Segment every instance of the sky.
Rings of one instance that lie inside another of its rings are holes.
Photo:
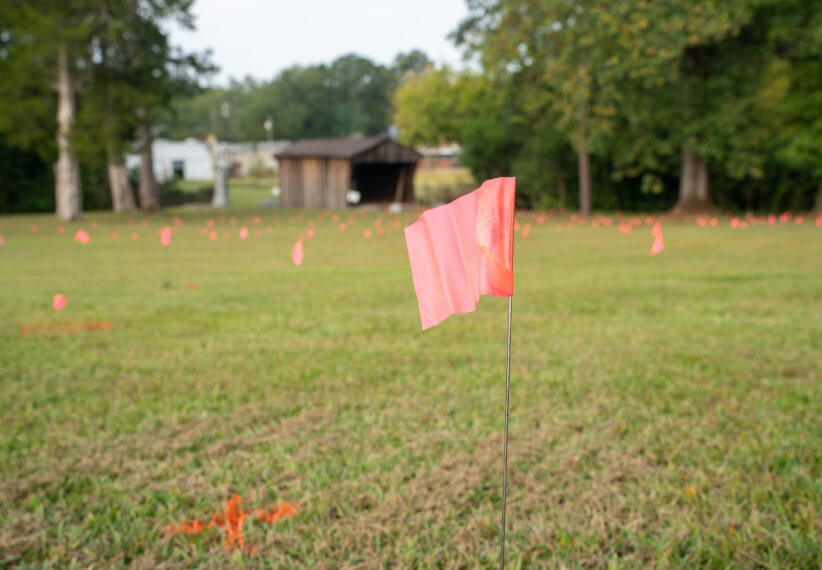
[[[412,2],[390,0],[196,0],[193,9],[197,31],[191,32],[170,24],[172,42],[188,51],[212,50],[212,60],[222,69],[210,82],[216,85],[227,85],[229,78],[239,79],[249,76],[261,80],[270,80],[284,69],[296,65],[329,63],[341,55],[355,53],[380,64],[390,64],[397,53],[419,48],[438,64],[461,65],[461,53],[447,37],[467,14],[466,0],[416,0]]]

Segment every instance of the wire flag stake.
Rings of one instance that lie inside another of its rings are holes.
[[[504,432],[503,480],[502,503],[501,530],[501,542],[500,569],[503,570],[505,562],[505,542],[506,520],[506,507],[507,473],[508,437],[509,411],[510,379],[511,347],[512,304],[513,295],[509,295],[508,318],[507,356],[506,377],[505,413]]]

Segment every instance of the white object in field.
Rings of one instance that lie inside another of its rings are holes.
[[[389,205],[388,211],[393,214],[400,213],[404,210],[404,207],[402,203],[398,202],[394,202]]]
[[[273,186],[271,190],[272,196],[278,199],[281,195],[281,190],[280,186]]]
[[[347,203],[352,204],[358,204],[361,199],[361,192],[352,189],[347,191],[346,195],[346,199]]]
[[[230,205],[228,194],[228,183],[227,185],[228,170],[226,161],[224,157],[218,157],[217,164],[217,170],[215,178],[215,182],[214,193],[212,203],[212,207],[224,207]]]

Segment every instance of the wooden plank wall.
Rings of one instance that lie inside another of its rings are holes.
[[[302,158],[301,163],[303,176],[302,197],[302,207],[309,208],[316,208],[321,207],[321,202],[320,198],[322,185],[325,181],[326,175],[325,161],[321,159],[311,158]]]
[[[329,171],[327,191],[327,200],[324,207],[335,209],[343,209],[347,207],[346,198],[346,193],[350,189],[351,165],[349,161],[345,159],[332,159],[328,161],[329,165]]]
[[[287,158],[280,159],[279,179],[281,191],[281,206],[291,208],[301,207],[302,195],[302,170],[299,159]]]
[[[347,159],[287,158],[281,158],[280,163],[280,171],[281,203],[283,207],[292,208],[323,208],[344,209],[346,205],[346,193],[350,188],[351,165]]]

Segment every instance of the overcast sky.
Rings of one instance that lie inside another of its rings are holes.
[[[173,43],[191,51],[213,50],[213,60],[222,69],[211,83],[226,85],[229,78],[239,79],[249,75],[257,79],[268,80],[287,67],[331,62],[338,56],[352,52],[382,64],[389,64],[397,53],[421,48],[434,62],[461,65],[460,53],[446,37],[467,14],[465,0],[224,0],[196,0],[193,8],[197,30],[192,33],[171,25]]]

